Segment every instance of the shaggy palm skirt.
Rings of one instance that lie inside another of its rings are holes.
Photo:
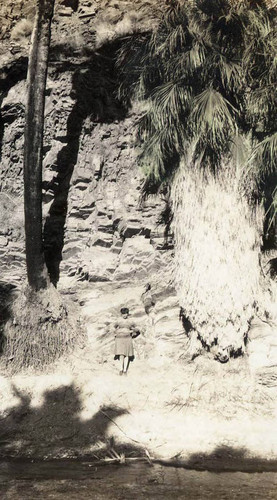
[[[115,339],[115,348],[114,355],[115,353],[114,359],[119,359],[119,355],[127,356],[132,360],[134,359],[134,355],[133,342],[132,338],[129,334],[128,336],[116,336]]]

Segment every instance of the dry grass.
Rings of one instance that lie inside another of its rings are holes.
[[[71,351],[75,346],[83,344],[85,337],[84,331],[79,323],[77,312],[71,303],[65,303],[61,296],[51,284],[48,289],[35,293],[31,291],[28,287],[21,291],[19,295],[15,300],[11,307],[11,318],[5,326],[4,330],[5,342],[3,356],[2,358],[8,370],[13,373],[29,367],[37,369],[41,369],[46,365],[51,363],[64,354]]]
[[[211,174],[188,168],[184,163],[176,177],[172,192],[172,198],[174,217],[175,251],[175,279],[181,306],[203,341],[210,347],[216,341],[222,349],[237,351],[243,350],[245,336],[249,328],[249,322],[254,315],[257,303],[261,294],[259,256],[262,227],[263,211],[260,206],[250,207],[240,188],[241,182],[240,175],[232,176],[232,170],[226,166],[216,178]]]
[[[32,20],[24,18],[19,21],[18,22],[13,28],[11,31],[11,38],[14,40],[19,40],[23,38],[29,37],[31,35],[33,27],[33,23]]]
[[[103,17],[103,20],[97,23],[96,26],[95,38],[96,48],[98,48],[106,43],[121,37],[128,35],[147,29],[151,30],[157,22],[157,17],[155,20],[147,8],[138,11],[132,10],[124,14],[124,16],[115,23],[112,19],[109,20],[108,16]]]
[[[107,21],[103,21],[97,24],[96,29],[95,38],[96,48],[98,48],[105,44],[114,40],[119,37],[134,33],[137,29],[137,24],[135,20],[129,15],[125,15],[123,19],[116,24],[111,23]]]
[[[271,391],[269,390],[273,385],[262,383],[259,378],[252,377],[247,366],[247,360],[242,358],[239,360],[233,361],[228,364],[219,364],[210,359],[201,357],[191,365],[191,369],[183,369],[187,374],[190,384],[186,387],[187,384],[183,384],[174,391],[174,397],[168,401],[168,407],[181,412],[186,411],[206,412],[214,416],[221,417],[228,420],[234,418],[241,418],[244,414],[249,418],[258,415],[266,417],[270,417],[274,416],[275,410],[275,400]]]

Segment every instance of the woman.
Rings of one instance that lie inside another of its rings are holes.
[[[121,369],[119,373],[121,375],[127,375],[128,367],[130,361],[133,361],[134,355],[133,343],[132,339],[138,336],[140,332],[135,326],[135,324],[128,319],[129,315],[129,309],[125,307],[120,310],[121,314],[121,318],[114,324],[115,346],[115,354],[114,359],[119,359],[121,363]]]

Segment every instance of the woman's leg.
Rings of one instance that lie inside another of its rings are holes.
[[[129,357],[127,356],[125,356],[123,362],[123,372],[126,373],[127,373],[128,368],[129,364]]]
[[[120,355],[119,358],[121,365],[120,375],[121,374],[122,374],[124,370],[124,363],[125,357],[124,355]]]

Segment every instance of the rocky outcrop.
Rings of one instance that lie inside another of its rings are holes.
[[[63,250],[63,271],[92,281],[120,279],[140,266],[146,271],[149,262],[155,262],[154,249],[164,244],[163,229],[156,226],[162,206],[159,199],[139,208],[140,185],[141,181],[135,165],[135,155],[132,138],[137,112],[127,113],[117,101],[116,94],[118,84],[114,64],[118,43],[111,43],[126,33],[152,26],[150,20],[158,19],[157,12],[162,7],[155,2],[127,2],[75,1],[60,0],[56,2],[52,30],[51,51],[45,110],[44,165],[44,214],[46,219],[45,240],[48,264],[57,266]],[[6,20],[2,27],[3,43],[8,50],[1,57],[2,78],[1,82],[2,96],[1,116],[2,124],[2,140],[0,180],[2,191],[11,197],[17,207],[22,205],[23,142],[26,70],[28,49],[32,22],[35,14],[34,1],[3,3],[2,8]],[[140,236],[141,255],[133,263],[131,246],[124,242],[135,236]],[[19,242],[12,228],[9,240]],[[125,255],[133,267],[126,271]],[[101,51],[101,47],[108,44],[108,48]],[[100,47],[100,54],[95,52],[96,47]],[[63,236],[66,218],[65,242]]]
[[[140,205],[141,185],[141,178],[136,166],[134,148],[131,142],[133,127],[133,117],[129,117],[117,125],[97,125],[90,135],[84,136],[80,146],[80,153],[75,167],[69,192],[69,203],[63,257],[63,268],[71,274],[78,273],[90,281],[125,280],[146,278],[151,268],[157,267],[165,244],[164,226],[158,224],[164,202],[159,199],[148,201]],[[71,241],[75,241],[74,250]],[[83,243],[78,248],[78,241]],[[160,237],[160,248],[157,243]]]

